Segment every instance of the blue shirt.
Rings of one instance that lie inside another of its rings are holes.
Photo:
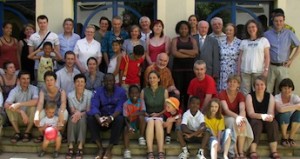
[[[277,32],[273,29],[271,29],[264,33],[265,36],[268,40],[270,44],[270,58],[271,62],[276,63],[281,63],[286,62],[289,58],[291,50],[290,49],[291,45],[299,46],[300,43],[298,39],[295,34],[291,31],[287,29],[284,29],[279,32]]]
[[[119,112],[122,113],[123,108],[123,104],[127,99],[126,91],[121,87],[117,86],[115,86],[113,95],[112,96],[108,96],[106,90],[104,86],[96,89],[96,91],[94,91],[94,94],[91,100],[91,107],[89,112],[86,113],[89,115],[93,115],[98,114],[101,116],[106,116],[111,115],[115,112]]]
[[[72,36],[68,38],[67,39],[64,35],[64,33],[62,33],[58,35],[60,46],[60,53],[63,59],[65,54],[68,51],[73,51],[76,43],[80,38],[80,36],[78,34],[74,33],[72,33]]]
[[[105,35],[103,39],[102,40],[101,45],[101,49],[102,53],[107,53],[110,60],[111,57],[113,57],[114,53],[112,49],[112,44],[113,40],[116,40],[117,36],[115,35],[113,31],[108,31]],[[123,42],[124,40],[129,38],[128,33],[124,31],[121,31],[119,38],[123,39]]]

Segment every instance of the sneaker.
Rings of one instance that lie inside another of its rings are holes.
[[[38,157],[43,157],[45,155],[45,151],[41,150],[38,154]]]
[[[198,152],[197,156],[196,154],[196,159],[206,159],[204,155],[204,153],[202,149],[201,148]]]
[[[132,158],[131,155],[131,151],[129,150],[125,150],[124,153],[124,157],[123,155],[124,159],[131,159]]]
[[[138,139],[139,145],[144,146],[146,145],[146,141],[144,137],[141,137]]]
[[[171,137],[170,136],[166,136],[165,141],[166,144],[171,144]]]
[[[180,159],[187,159],[189,156],[189,152],[181,152],[178,157]]]
[[[52,157],[54,158],[58,158],[59,154],[57,151],[54,151]]]

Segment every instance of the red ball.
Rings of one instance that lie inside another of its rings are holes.
[[[58,134],[58,132],[55,128],[51,127],[47,127],[45,130],[45,138],[48,140],[55,140]]]

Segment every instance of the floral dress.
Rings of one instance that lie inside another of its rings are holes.
[[[220,75],[219,86],[218,90],[225,90],[227,87],[227,82],[228,76],[232,75],[237,73],[237,65],[239,53],[239,48],[241,41],[241,40],[235,37],[233,41],[229,44],[228,44],[226,39],[224,39],[221,41],[220,42]]]

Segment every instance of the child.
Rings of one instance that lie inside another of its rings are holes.
[[[29,57],[27,58],[34,60],[39,60],[39,64],[37,72],[37,81],[38,83],[37,85],[40,89],[44,84],[44,76],[45,72],[50,71],[54,71],[54,60],[58,61],[62,60],[60,53],[57,53],[53,48],[53,46],[51,42],[45,42],[42,48],[36,50],[27,56]],[[37,54],[41,52],[43,52],[43,55]],[[54,52],[54,55],[50,53]]]
[[[210,135],[209,130],[208,132],[204,121],[204,115],[199,111],[200,99],[195,96],[191,96],[189,100],[189,108],[183,115],[181,126],[181,130],[178,134],[183,137],[184,137],[183,143],[180,143],[182,148],[182,152],[179,156],[180,159],[187,159],[189,156],[189,154],[187,146],[185,140],[188,142],[196,141],[200,141],[201,142],[201,146],[196,156],[197,159],[206,159],[204,155],[204,150],[208,142]]]
[[[225,130],[225,123],[224,118],[221,113],[221,104],[219,99],[215,98],[214,98],[208,103],[207,112],[205,116],[205,122],[207,126],[210,130],[212,136],[210,139],[211,159],[217,159],[217,152],[219,152],[223,151],[223,157],[224,159],[228,159],[228,153],[230,145],[231,139],[231,131],[232,130],[228,129]]]
[[[122,45],[122,40],[114,40],[112,43],[112,49],[114,53],[113,57],[110,60],[108,67],[107,73],[111,73],[114,74],[115,78],[115,80],[116,84],[117,84],[121,83],[119,81],[119,69],[122,57],[122,49],[121,51]]]
[[[122,86],[125,90],[128,90],[128,86],[131,85],[136,85],[140,86],[140,73],[142,64],[144,60],[144,47],[141,45],[135,45],[133,49],[133,54],[126,55],[122,58],[120,66],[120,74],[119,79],[120,77],[120,82]]]
[[[58,130],[58,134],[55,140],[55,150],[53,153],[53,158],[57,158],[59,155],[59,153],[58,152],[61,146],[61,142],[62,138],[59,132],[59,130],[62,128],[58,126],[58,117],[54,115],[56,110],[56,103],[48,103],[45,107],[45,111],[46,115],[40,122],[40,124],[39,131],[43,131],[44,132],[47,127],[53,127]],[[42,149],[37,156],[42,157],[45,155],[46,149],[51,141],[46,139],[46,137],[44,137],[42,145]]]
[[[145,111],[145,106],[144,101],[140,99],[140,91],[139,87],[135,85],[131,85],[129,88],[129,92],[128,93],[129,99],[124,103],[123,108],[123,114],[125,118],[126,126],[124,132],[124,145],[125,149],[124,154],[124,159],[131,158],[131,153],[129,149],[129,135],[134,133],[137,129],[137,124],[139,124],[139,128],[140,138],[138,139],[139,143],[139,145],[146,145],[146,141],[144,137],[145,129],[145,121],[144,117]]]
[[[171,142],[171,138],[170,134],[174,123],[176,124],[176,131],[181,129],[180,128],[182,119],[182,110],[179,108],[180,104],[179,100],[177,98],[173,97],[169,97],[169,98],[165,100],[165,110],[166,110],[164,114],[165,119],[166,119],[164,123],[163,124],[164,128],[166,128],[166,132],[167,132],[165,140],[166,144],[170,144]],[[183,138],[182,139],[183,141]]]

